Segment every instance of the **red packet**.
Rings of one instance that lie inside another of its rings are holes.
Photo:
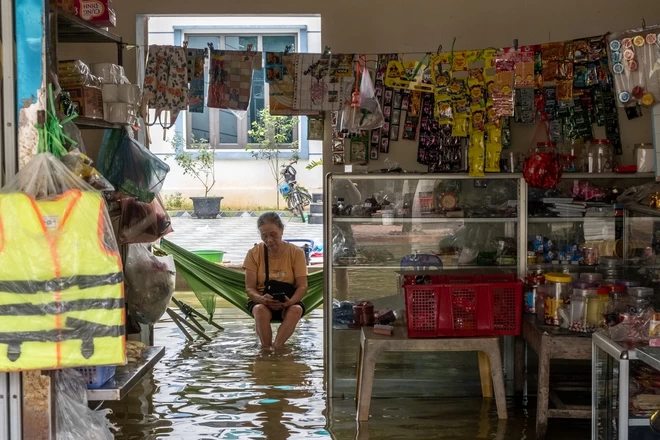
[[[75,0],[76,10],[76,15],[83,19],[101,27],[116,27],[116,15],[112,0]]]

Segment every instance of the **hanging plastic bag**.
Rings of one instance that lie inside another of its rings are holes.
[[[86,379],[78,371],[71,369],[66,369],[56,373],[56,414],[57,440],[114,440],[113,431],[117,431],[116,427],[107,419],[107,415],[112,413],[111,409],[95,410],[88,408],[87,389]]]
[[[71,172],[52,155],[46,153],[35,156],[0,192],[0,227],[3,245],[0,254],[0,371],[18,371],[120,364],[125,364],[124,337],[124,301],[122,264],[103,197]]]
[[[353,93],[351,102],[346,103],[342,116],[342,132],[355,133],[365,130],[374,130],[383,126],[385,121],[380,104],[375,94],[375,91],[368,69],[365,67],[360,69],[362,76],[360,90]]]
[[[117,240],[119,244],[142,243],[153,243],[173,231],[171,224],[171,220],[165,209],[160,197],[156,197],[151,203],[144,203],[139,201],[133,197],[122,197],[120,204],[121,206],[121,215],[119,227],[119,232]]]
[[[139,201],[148,203],[152,202],[161,189],[170,168],[167,164],[130,136],[126,130],[107,130],[103,142],[99,156],[99,164],[98,168],[102,175],[118,190],[125,194],[136,197]]]
[[[562,168],[559,162],[559,157],[551,143],[544,143],[547,147],[539,148],[539,147],[526,158],[524,163],[523,174],[526,182],[533,188],[546,189],[551,189],[556,187],[561,180],[562,174]]]
[[[93,161],[89,157],[82,153],[78,149],[74,149],[67,155],[62,157],[61,160],[66,166],[73,173],[95,189],[99,191],[106,191],[111,192],[115,190],[111,183],[99,173],[92,165]]]
[[[171,255],[159,256],[154,255],[145,244],[133,244],[128,246],[128,253],[125,266],[126,284],[126,297],[128,308],[141,323],[149,325],[158,322],[166,310],[174,292],[176,276],[174,260]]]

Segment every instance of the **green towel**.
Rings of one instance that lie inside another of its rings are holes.
[[[248,314],[247,303],[248,298],[245,289],[245,277],[244,273],[215,264],[182,248],[167,240],[163,239],[161,245],[163,250],[173,256],[177,270],[185,279],[208,314],[211,319],[215,311],[216,295],[220,296],[231,304]],[[308,292],[302,301],[307,314],[323,303],[323,272],[319,271],[308,276]]]

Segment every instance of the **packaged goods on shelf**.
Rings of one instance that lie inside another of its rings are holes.
[[[103,102],[101,88],[83,86],[82,87],[68,88],[64,90],[68,93],[76,113],[80,116],[91,119],[103,119],[104,115],[103,110]]]
[[[81,18],[100,27],[116,27],[116,14],[112,0],[75,0],[76,14]]]
[[[101,79],[101,82],[105,84],[125,84],[129,83],[123,67],[112,63],[95,63],[90,66],[93,75]]]

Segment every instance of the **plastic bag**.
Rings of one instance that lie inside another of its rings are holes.
[[[161,189],[167,174],[170,170],[169,166],[137,141],[131,138],[126,130],[107,130],[103,142],[99,157],[99,171],[122,193],[136,197],[139,201],[148,203],[152,202]]]
[[[342,131],[349,133],[356,133],[362,130],[374,130],[380,128],[385,124],[385,120],[378,99],[375,94],[375,90],[368,71],[365,67],[362,71],[362,77],[360,91],[353,93],[353,98],[351,102],[346,103],[342,116]]]
[[[171,224],[171,220],[165,209],[161,199],[157,197],[150,203],[144,203],[139,201],[133,197],[122,197],[120,204],[121,208],[121,216],[117,240],[119,244],[142,243],[153,243],[173,231]]]
[[[57,440],[114,440],[113,431],[117,431],[116,427],[107,419],[107,415],[112,413],[111,409],[93,410],[88,407],[86,379],[78,371],[71,369],[65,369],[56,374],[56,414]]]
[[[174,292],[176,277],[176,271],[173,257],[169,255],[157,256],[150,251],[147,245],[141,244],[133,244],[128,246],[128,253],[125,266],[126,286],[126,297],[128,308],[141,323],[149,325],[158,322],[166,310]]]
[[[125,364],[124,339],[124,301],[122,264],[104,200],[100,194],[72,173],[52,155],[46,153],[35,156],[0,192],[0,227],[3,245],[0,254],[0,371],[18,371],[119,364]]]
[[[76,149],[74,149],[67,155],[62,157],[61,160],[67,167],[72,172],[91,186],[96,190],[101,191],[108,191],[110,192],[115,190],[111,183],[99,173],[96,169],[92,167],[92,160],[87,156]]]

